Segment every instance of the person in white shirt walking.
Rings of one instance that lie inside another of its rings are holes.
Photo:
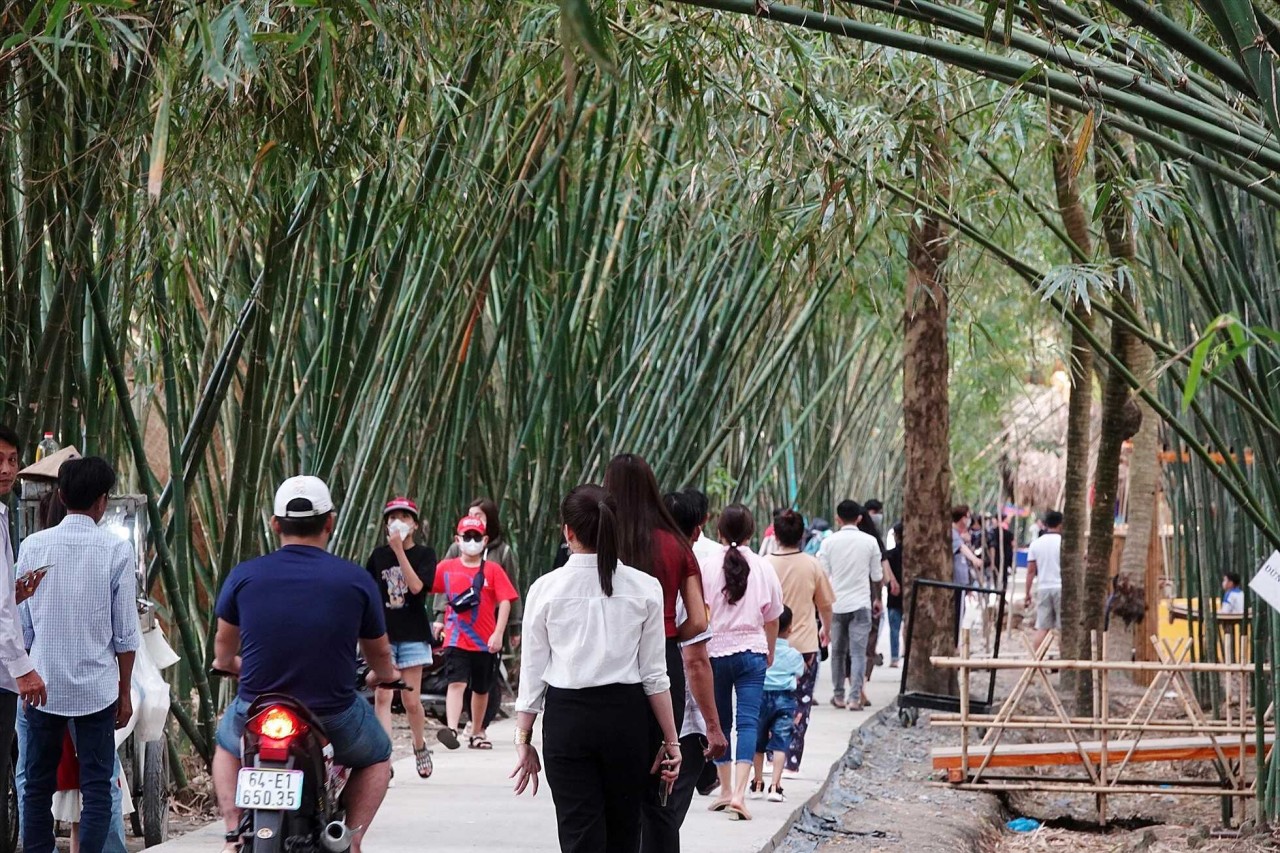
[[[541,762],[531,742],[537,715],[545,710],[543,737],[547,776],[556,810],[560,848],[567,853],[636,853],[641,842],[641,805],[650,774],[659,773],[668,787],[679,777],[681,754],[667,671],[663,590],[657,579],[617,561],[616,522],[612,499],[597,485],[584,485],[571,490],[561,505],[563,532],[572,552],[567,564],[538,579],[529,590],[523,625],[520,687],[517,702],[515,793],[520,794],[531,784],[536,795]],[[649,715],[656,717],[664,738],[655,758],[650,752]]]
[[[80,770],[82,853],[103,853],[111,823],[115,757],[114,731],[127,723],[132,715],[130,688],[135,652],[141,641],[136,605],[135,556],[130,542],[98,527],[117,477],[109,464],[99,457],[65,461],[59,472],[58,490],[68,514],[56,527],[33,534],[25,539],[18,563],[20,572],[50,566],[44,592],[22,604],[23,634],[34,664],[48,682],[47,698],[42,707],[27,707],[26,782],[22,806],[22,842],[27,853],[53,853],[55,847],[52,802],[67,723],[73,723]]]
[[[1023,607],[1030,608],[1032,585],[1038,579],[1039,585],[1036,597],[1036,612],[1034,646],[1038,650],[1049,632],[1061,630],[1062,591],[1061,568],[1061,532],[1065,516],[1060,512],[1054,510],[1046,513],[1043,519],[1043,532],[1031,544],[1028,550],[1028,566],[1025,585]]]
[[[864,706],[865,653],[873,613],[878,615],[881,609],[882,557],[877,539],[857,528],[864,511],[854,500],[844,500],[836,507],[840,528],[823,541],[817,556],[829,575],[835,594],[832,624],[830,628],[834,693],[832,705],[861,711]],[[846,679],[849,692],[846,700]]]
[[[15,581],[8,501],[20,468],[20,439],[10,427],[0,424],[0,570],[0,645],[0,719],[0,780],[8,779],[19,694],[26,703],[39,706],[45,699],[45,685],[31,662],[24,645],[17,604],[34,593],[44,573],[32,573],[21,581]],[[0,838],[8,838],[10,822],[18,817],[9,813],[9,804],[6,796],[0,804]]]

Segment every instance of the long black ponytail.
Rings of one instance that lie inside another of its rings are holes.
[[[618,563],[616,506],[613,499],[599,486],[591,484],[577,486],[567,494],[561,504],[561,519],[583,546],[594,551],[597,557],[598,575],[601,588],[607,597],[613,594],[613,579]]]
[[[753,516],[748,508],[741,504],[734,504],[725,508],[719,517],[718,530],[720,538],[729,544],[724,561],[725,586],[724,594],[729,604],[735,604],[743,598],[747,589],[750,566],[740,549],[740,545],[748,543],[755,529]]]

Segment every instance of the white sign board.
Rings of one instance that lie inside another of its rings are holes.
[[[1280,551],[1275,551],[1259,569],[1249,584],[1250,589],[1275,609],[1280,612]]]

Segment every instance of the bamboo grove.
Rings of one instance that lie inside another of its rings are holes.
[[[1280,294],[1275,237],[1280,198],[1272,18],[1250,2],[816,2],[794,6],[745,0],[674,2],[156,2],[50,0],[0,6],[0,312],[0,415],[32,439],[43,428],[120,462],[152,500],[152,583],[184,658],[175,713],[194,748],[206,754],[219,697],[205,679],[212,595],[228,568],[270,542],[263,507],[275,481],[301,469],[328,477],[341,506],[336,549],[359,556],[377,537],[375,508],[392,490],[417,493],[438,533],[478,494],[499,499],[529,581],[555,550],[557,499],[622,448],[645,453],[667,487],[701,482],[716,500],[821,511],[843,496],[875,493],[901,508],[903,303],[911,229],[929,218],[950,234],[951,461],[958,498],[992,491],[974,457],[1025,380],[1071,361],[1070,339],[1092,354],[1099,385],[1115,376],[1160,419],[1159,440],[1191,461],[1163,476],[1175,513],[1179,593],[1206,598],[1224,563],[1247,574],[1280,540]],[[1086,240],[1073,233],[1055,193],[1054,151],[1079,186]],[[1104,213],[1125,216],[1137,233],[1134,259],[1120,271],[1103,238]],[[1280,659],[1280,632],[1262,602],[1251,602],[1256,659]],[[1116,328],[1150,348],[1157,370],[1137,369],[1109,344]],[[1265,813],[1280,815],[1280,766],[1259,767]],[[940,152],[950,171],[931,175],[920,164]],[[1260,669],[1254,691],[1273,696],[1275,686]]]

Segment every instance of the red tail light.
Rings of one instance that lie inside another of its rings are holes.
[[[260,738],[258,753],[263,759],[283,761],[287,759],[289,747],[293,740],[305,731],[307,726],[298,716],[286,707],[273,705],[251,719],[247,724],[248,729]]]

